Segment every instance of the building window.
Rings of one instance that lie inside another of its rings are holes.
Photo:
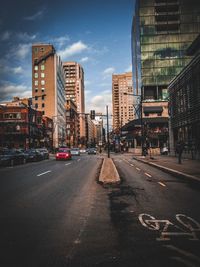
[[[41,70],[45,70],[45,65],[41,65]]]
[[[38,48],[36,47],[34,47],[34,53],[37,54],[38,52]]]
[[[45,85],[45,80],[41,80],[41,85]]]
[[[44,86],[43,88],[42,86],[41,91],[44,92],[45,90]]]
[[[42,46],[40,49],[40,52],[44,52],[45,50],[44,46],[43,48]]]
[[[38,88],[35,88],[35,92],[38,92]]]
[[[38,80],[35,80],[34,83],[36,87],[38,84]]]
[[[35,96],[35,100],[38,100],[38,96]]]
[[[37,72],[38,68],[38,65],[35,65],[34,67],[34,71],[35,69]]]
[[[45,111],[42,111],[42,114],[45,115]]]
[[[38,73],[34,73],[34,77],[37,78],[38,78]]]
[[[42,102],[42,108],[46,107],[45,106],[44,102],[43,104]]]
[[[38,103],[35,103],[35,107],[37,110],[38,106]]]
[[[41,78],[44,78],[45,77],[45,73],[42,72],[41,74]]]
[[[45,96],[43,94],[42,96],[42,100],[44,100]]]

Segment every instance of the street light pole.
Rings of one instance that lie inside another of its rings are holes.
[[[108,112],[108,104],[106,107],[107,124],[107,147],[108,145],[107,150],[108,154],[108,158],[110,158],[110,147],[109,132],[109,127]]]

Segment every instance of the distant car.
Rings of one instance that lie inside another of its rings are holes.
[[[43,159],[49,159],[49,153],[47,149],[45,148],[37,148],[38,151],[43,155]]]
[[[88,152],[88,154],[92,154],[96,155],[97,151],[96,148],[88,148],[87,154]]]
[[[87,152],[86,148],[81,148],[80,151],[80,153],[86,153]]]
[[[78,148],[72,148],[70,149],[72,157],[74,155],[75,156],[79,156],[80,154],[80,149]]]
[[[72,158],[70,149],[68,148],[59,148],[57,153],[56,154],[56,160],[68,160]]]

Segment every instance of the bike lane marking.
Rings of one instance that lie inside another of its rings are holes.
[[[137,167],[136,168],[139,172],[141,169]]]
[[[44,172],[37,175],[38,177],[46,174],[51,172],[51,170]]]

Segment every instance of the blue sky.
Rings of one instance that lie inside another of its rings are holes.
[[[105,107],[108,103],[111,109],[112,81],[112,73],[120,73],[131,71],[131,28],[134,5],[134,0],[85,0],[71,1],[67,0],[47,1],[37,0],[33,1],[17,0],[6,0],[0,11],[0,101],[11,100],[13,96],[17,95],[22,97],[31,96],[31,44],[39,42],[52,43],[55,47],[57,52],[61,57],[62,61],[77,61],[83,66],[85,75],[85,93],[86,111],[94,109],[98,112],[105,112]]]

